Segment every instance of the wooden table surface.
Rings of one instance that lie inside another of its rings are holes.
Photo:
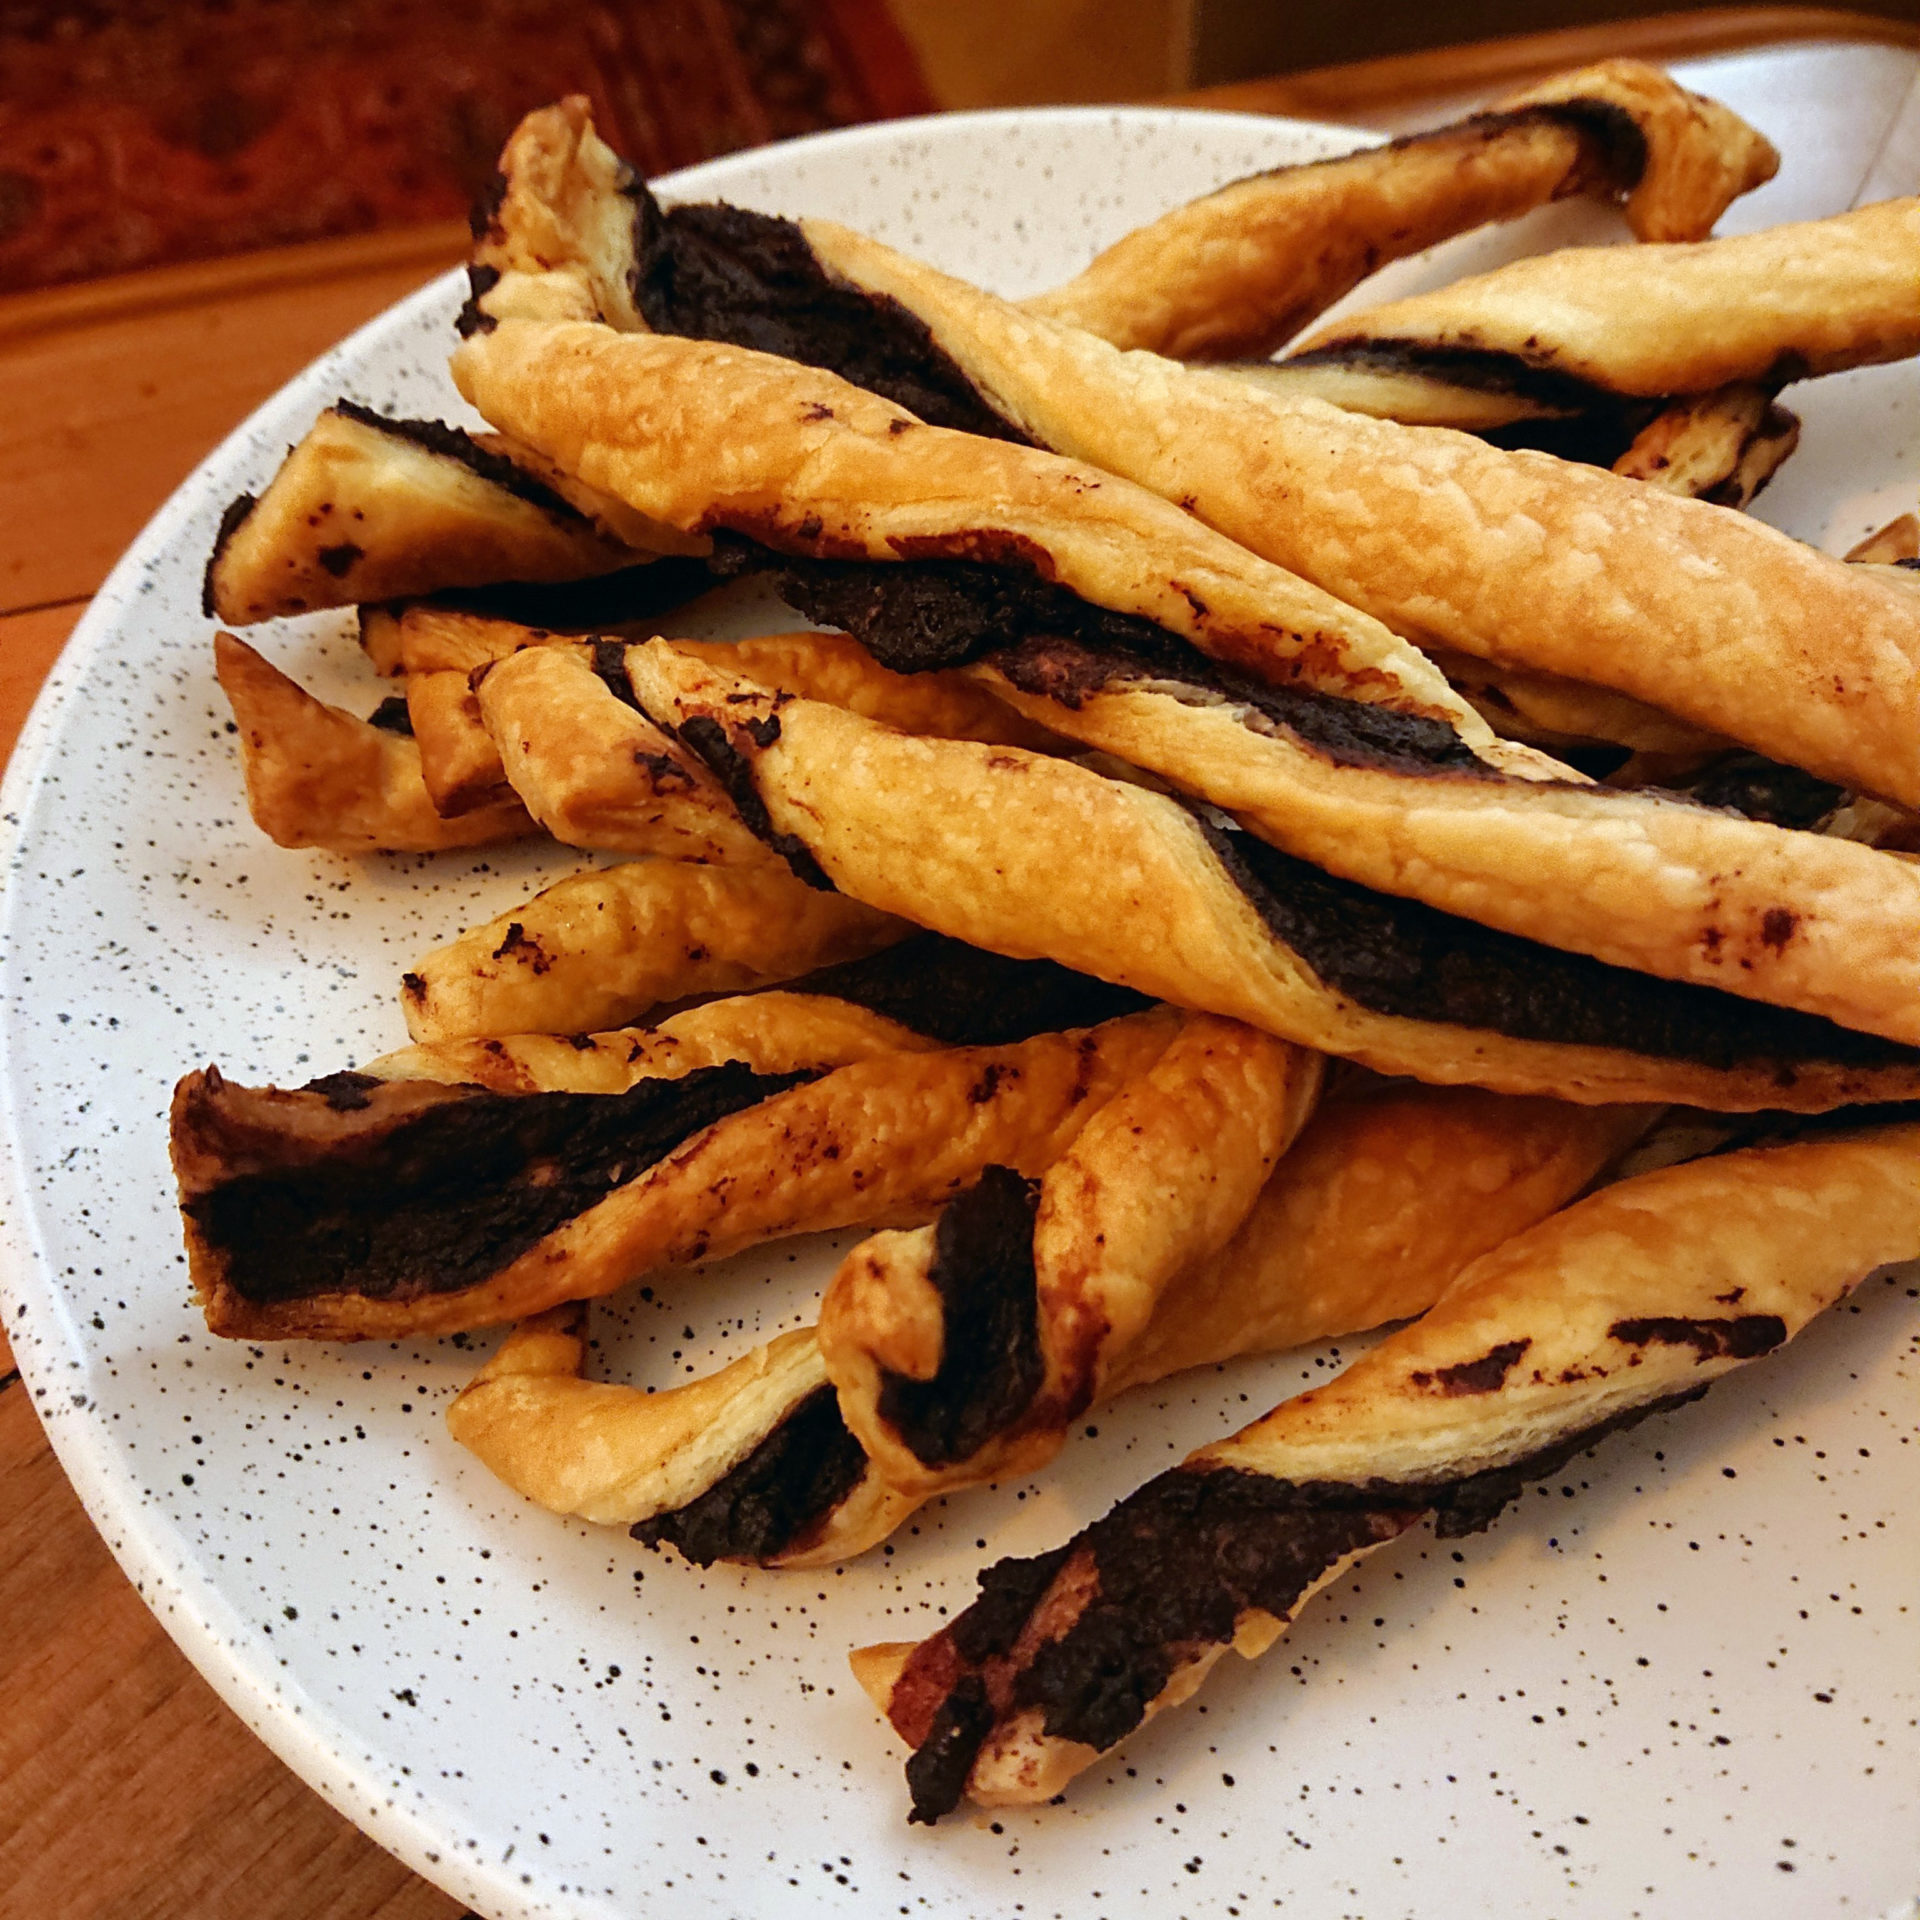
[[[58,1468],[0,1331],[0,1830],[0,1909],[52,1920],[452,1920],[461,1908],[362,1837],[256,1742],[175,1649],[108,1555]],[[0,300],[0,760],[10,752],[43,677],[109,567],[153,512],[222,436],[326,347],[461,256],[464,230],[440,227],[361,237]],[[1857,38],[1920,48],[1920,29],[1807,9],[1769,8],[1545,35],[1215,90],[1199,103],[1402,126],[1423,99],[1501,87],[1614,50],[1665,58],[1799,38]]]

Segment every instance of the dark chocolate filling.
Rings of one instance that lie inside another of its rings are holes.
[[[1006,1431],[1032,1403],[1046,1371],[1038,1337],[1038,1304],[1032,1240],[1040,1186],[1006,1167],[989,1165],[976,1185],[951,1202],[940,1216],[927,1278],[942,1301],[944,1340],[938,1372],[925,1382],[883,1371],[878,1401],[880,1416],[924,1465],[943,1466],[967,1459],[992,1438]]]
[[[787,984],[786,990],[852,1001],[948,1046],[995,1046],[1015,1043],[1043,1033],[1093,1026],[1152,1005],[1146,995],[1074,971],[1051,960],[1013,960],[940,934],[923,933],[867,957],[823,969]]]
[[[830,276],[794,222],[719,203],[680,205],[663,211],[645,186],[635,183],[633,300],[654,332],[732,344],[822,368],[903,407],[929,424],[1023,444],[1032,442],[994,408],[938,344],[926,324],[900,302]]]
[[[513,1096],[477,1091],[427,1107],[360,1138],[313,1143],[289,1135],[277,1141],[224,1124],[219,1084],[211,1083],[182,1122],[204,1148],[253,1167],[185,1204],[209,1246],[225,1257],[226,1279],[242,1297],[261,1304],[340,1293],[399,1300],[460,1290],[486,1279],[552,1232],[655,1164],[703,1128],[814,1077],[806,1072],[764,1076],[735,1061],[670,1080],[647,1080],[619,1095],[548,1093]],[[334,1076],[315,1085],[311,1097],[337,1113],[378,1106],[383,1086]]]
[[[1690,1061],[1719,1070],[1764,1063],[1777,1065],[1782,1085],[1792,1085],[1795,1063],[1831,1063],[1859,1068],[1920,1064],[1920,1051],[1795,1010],[1774,1007],[1705,986],[1662,979],[1547,946],[1344,881],[1244,833],[1222,831],[1202,823],[1225,868],[1273,932],[1329,986],[1373,1012],[1497,1032],[1519,1040],[1616,1048],[1653,1057]]]
[[[970,1457],[1027,1412],[1046,1372],[1039,1326],[1039,1292],[1033,1271],[1033,1221],[1041,1203],[1041,1183],[1021,1178],[1012,1167],[987,1167],[974,1185],[947,1206],[934,1230],[927,1280],[940,1297],[944,1333],[940,1367],[931,1380],[913,1380],[899,1373],[881,1373],[878,1414],[923,1465],[941,1468]]]
[[[1064,1633],[1044,1643],[1012,1677],[1010,1711],[1041,1707],[1045,1734],[1107,1750],[1137,1726],[1178,1667],[1201,1648],[1230,1641],[1241,1615],[1256,1608],[1285,1619],[1316,1580],[1347,1555],[1392,1538],[1431,1512],[1438,1538],[1455,1538],[1484,1528],[1532,1481],[1550,1475],[1609,1435],[1701,1395],[1703,1386],[1629,1410],[1507,1467],[1437,1483],[1295,1483],[1230,1467],[1174,1468],[1145,1485],[1066,1546],[1034,1560],[1004,1560],[980,1574],[981,1598],[946,1629],[955,1649],[971,1667],[1010,1653],[1063,1566],[1084,1556],[1092,1561],[1092,1597]],[[931,1822],[954,1807],[994,1716],[974,1713],[934,1718],[934,1732],[946,1734],[938,1766],[926,1769],[924,1794],[911,1771],[915,1819]]]
[[[1035,637],[991,658],[991,664],[1021,690],[1078,710],[1091,694],[1143,681],[1163,682],[1175,698],[1218,696],[1257,712],[1333,762],[1396,772],[1447,773],[1499,778],[1445,722],[1373,704],[1339,698],[1308,688],[1270,683],[1207,656],[1144,621],[1139,624],[1168,645],[1120,650],[1092,648],[1072,639]]]
[[[804,559],[774,554],[737,534],[716,535],[714,565],[722,573],[766,572],[784,599],[812,620],[848,631],[888,668],[905,673],[951,668],[987,656],[1018,686],[1076,708],[1088,693],[1117,680],[1164,677],[1254,706],[1327,756],[1344,763],[1414,771],[1492,774],[1445,722],[1299,687],[1273,685],[1219,662],[1151,620],[1098,607],[1025,567],[968,560],[920,559],[878,563]]]
[[[1846,790],[1796,767],[1774,762],[1754,753],[1734,753],[1712,762],[1679,790],[1695,803],[1717,807],[1787,828],[1811,829],[1832,814],[1846,799]]]
[[[754,779],[751,764],[735,747],[720,723],[706,716],[695,716],[669,731],[704,762],[723,785],[744,826],[780,856],[799,880],[818,891],[835,892],[834,885],[802,839],[775,829]],[[779,738],[780,726],[776,716],[744,723],[759,747],[769,747]]]
[[[631,1537],[656,1550],[663,1541],[674,1545],[689,1561],[704,1567],[720,1560],[760,1562],[786,1551],[813,1531],[857,1485],[868,1467],[867,1454],[841,1420],[835,1388],[823,1384],[804,1397],[739,1464],[686,1506],[636,1523]]]
[[[465,430],[434,420],[389,417],[342,397],[331,411],[360,424],[420,447],[433,454],[457,462],[482,479],[570,527],[590,526],[588,518],[544,481],[501,454],[478,444]]]

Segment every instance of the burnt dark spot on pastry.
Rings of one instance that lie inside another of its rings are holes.
[[[632,753],[633,763],[647,774],[655,793],[664,794],[670,791],[691,792],[697,783],[690,771],[665,753],[636,749]]]
[[[626,642],[597,639],[592,644],[592,663],[595,674],[616,698],[636,712],[641,711],[641,704],[633,686],[627,663],[627,646]]]
[[[904,1768],[912,1804],[908,1823],[932,1824],[958,1804],[981,1746],[995,1723],[995,1714],[984,1683],[977,1674],[965,1675],[939,1704],[926,1739],[912,1752]]]
[[[348,1070],[313,1078],[300,1091],[319,1094],[334,1112],[358,1111],[370,1104],[372,1091],[382,1084],[378,1077]]]
[[[1788,1075],[1795,1064],[1820,1062],[1863,1068],[1920,1064],[1920,1051],[1795,1010],[1773,1007],[1710,987],[1661,979],[1546,946],[1340,879],[1244,833],[1223,831],[1201,822],[1228,872],[1273,933],[1328,985],[1370,1011],[1500,1033],[1518,1040],[1622,1049],[1650,1057],[1690,1061],[1719,1070],[1772,1064]]]
[[[365,550],[353,542],[342,542],[318,548],[316,558],[323,570],[336,579],[343,578],[364,555]]]
[[[999,412],[939,345],[925,322],[895,299],[860,288],[828,273],[795,223],[717,202],[662,208],[644,187],[636,187],[632,294],[650,330],[766,352],[829,371],[905,408],[928,423],[1025,445],[1033,442]]]
[[[205,617],[212,618],[216,615],[214,580],[215,571],[234,535],[250,515],[257,504],[257,496],[243,491],[229,502],[223,510],[202,582],[202,612]]]
[[[711,591],[715,581],[703,558],[675,555],[570,582],[502,582],[476,588],[443,590],[412,604],[500,619],[558,634],[590,634],[605,628],[647,621]]]
[[[1787,828],[1811,829],[1834,813],[1847,798],[1845,789],[1796,767],[1779,763],[1754,753],[1738,752],[1713,759],[1693,778],[1680,784],[1676,790],[1695,803],[1724,809]]]
[[[1074,971],[1051,960],[1013,960],[941,934],[924,932],[859,960],[825,968],[788,984],[787,990],[846,999],[949,1046],[987,1046],[1011,1044],[1042,1033],[1094,1026],[1153,1004],[1145,995]]]
[[[457,333],[462,339],[493,331],[498,323],[494,316],[486,312],[481,303],[501,278],[500,270],[489,264],[470,264],[466,269],[469,286],[468,296],[456,316],[454,324]]]
[[[1071,1542],[1036,1561],[1005,1560],[981,1574],[983,1623],[964,1612],[913,1658],[938,1648],[962,1662],[950,1693],[976,1680],[1011,1713],[1038,1706],[1046,1734],[1106,1750],[1134,1729],[1179,1668],[1208,1648],[1229,1643],[1242,1616],[1253,1610],[1288,1619],[1314,1584],[1350,1555],[1385,1543],[1432,1513],[1438,1538],[1454,1538],[1484,1528],[1529,1482],[1550,1475],[1609,1435],[1696,1398],[1703,1387],[1632,1408],[1498,1470],[1431,1483],[1286,1481],[1231,1467],[1178,1467],[1149,1482]],[[1036,1616],[1045,1618],[1054,1582],[1087,1554],[1095,1571],[1082,1602],[1022,1665],[1004,1665]],[[939,1777],[945,1796],[916,1796],[917,1817],[932,1821],[957,1805],[967,1775]],[[972,1741],[976,1755],[989,1727]]]
[[[1530,1337],[1500,1344],[1479,1359],[1427,1372],[1414,1372],[1409,1377],[1412,1383],[1424,1387],[1430,1386],[1448,1396],[1467,1396],[1494,1392],[1500,1389],[1510,1371],[1532,1344]]]
[[[485,239],[495,225],[509,189],[509,181],[504,173],[497,166],[478,191],[469,209],[468,222],[470,234],[477,241]]]
[[[867,1454],[842,1420],[834,1387],[825,1383],[803,1397],[743,1459],[686,1506],[639,1521],[630,1530],[633,1538],[652,1548],[671,1543],[689,1561],[704,1568],[718,1561],[763,1562],[808,1541],[859,1483],[868,1467]]]
[[[237,1293],[259,1304],[341,1294],[404,1301],[476,1285],[713,1123],[813,1078],[810,1074],[759,1075],[737,1061],[670,1080],[648,1080],[621,1094],[546,1093],[507,1096],[468,1088],[426,1091],[414,1083],[380,1083],[354,1108],[342,1111],[326,1093],[267,1095],[205,1084],[184,1090],[176,1115],[176,1137],[195,1157],[232,1170],[184,1205]]]
[[[819,891],[835,892],[833,883],[800,837],[776,830],[756,784],[750,761],[731,741],[723,725],[707,716],[694,716],[673,730],[682,743],[702,760],[721,783],[745,827],[783,859],[798,879]],[[778,720],[772,720],[773,740],[778,738]]]
[[[427,984],[423,976],[413,971],[406,971],[401,977],[401,985],[404,996],[417,1002],[425,999],[428,991]]]
[[[947,1206],[937,1225],[927,1279],[942,1301],[944,1335],[939,1369],[926,1382],[884,1371],[878,1401],[880,1416],[924,1465],[941,1466],[964,1460],[1013,1424],[1032,1402],[1043,1377],[1032,1239],[1040,1184],[1001,1166],[988,1166],[977,1183]]]
[[[1630,1346],[1663,1345],[1692,1347],[1699,1362],[1725,1358],[1748,1360],[1762,1356],[1783,1344],[1788,1336],[1784,1320],[1778,1315],[1764,1314],[1717,1318],[1673,1317],[1663,1316],[1622,1319],[1609,1327],[1609,1336]]]
[[[1762,915],[1761,932],[1761,943],[1776,953],[1782,952],[1792,939],[1799,924],[1799,914],[1793,910],[1783,907],[1772,907]]]
[[[500,945],[494,949],[491,957],[496,961],[513,960],[527,964],[535,975],[542,975],[550,969],[553,962],[536,937],[528,934],[521,922],[510,922]]]
[[[465,430],[434,420],[389,417],[344,398],[331,411],[371,429],[419,447],[432,454],[457,462],[475,475],[559,522],[574,527],[590,526],[590,520],[547,483],[498,452],[481,446]]]
[[[404,696],[395,695],[384,698],[369,716],[369,724],[379,729],[411,738],[414,730],[408,702]]]
[[[1213,659],[1158,628],[1148,628],[1157,637],[1152,651],[1091,648],[1067,639],[1035,638],[991,658],[991,664],[1018,688],[1077,710],[1093,694],[1142,685],[1192,704],[1228,703],[1243,708],[1246,723],[1278,727],[1333,762],[1397,772],[1499,778],[1445,722],[1379,705],[1340,698],[1311,688],[1273,684]]]

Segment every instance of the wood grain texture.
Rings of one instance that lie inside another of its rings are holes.
[[[322,277],[308,278],[303,248],[281,251],[278,276],[262,277],[275,263],[258,255],[200,270],[201,292],[183,299],[170,285],[143,302],[140,289],[105,282],[64,324],[39,325],[40,313],[17,314],[17,305],[57,305],[42,295],[0,302],[0,527],[0,614],[92,594],[146,520],[222,436],[328,346],[423,282],[434,268],[416,243],[394,257],[391,247],[329,248]]]
[[[462,1909],[369,1842],[294,1778],[230,1713],[172,1645],[112,1561],[59,1470],[22,1384],[0,1390],[0,1659],[0,1879],[6,1912],[68,1920],[453,1920]]]

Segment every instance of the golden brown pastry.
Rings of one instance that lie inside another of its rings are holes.
[[[258,499],[243,494],[227,509],[205,577],[205,612],[234,624],[496,580],[565,580],[631,566],[640,555],[574,504],[537,470],[438,422],[390,419],[344,399],[325,411]],[[686,546],[661,528],[648,550]],[[641,518],[614,502],[622,526],[638,530]]]
[[[1475,1261],[1422,1320],[1389,1337],[1341,1374],[1154,1480],[1059,1550],[988,1569],[976,1604],[919,1646],[863,1648],[854,1671],[915,1753],[907,1768],[915,1819],[936,1820],[967,1796],[986,1806],[1043,1802],[1150,1715],[1189,1697],[1229,1646],[1251,1659],[1270,1647],[1318,1588],[1431,1513],[1440,1538],[1482,1529],[1532,1481],[1624,1425],[1698,1395],[1724,1373],[1776,1349],[1881,1263],[1920,1255],[1920,1124],[1910,1120],[1852,1134],[1749,1149],[1645,1175],[1606,1189]]]
[[[422,775],[420,749],[407,733],[372,723],[316,700],[239,638],[223,631],[215,636],[215,669],[235,715],[250,813],[261,830],[282,847],[322,847],[337,852],[432,851],[526,837],[538,829],[515,798],[481,805],[452,819],[437,812]]]
[[[1606,965],[1766,1000],[1907,1043],[1918,1036],[1914,930],[1920,931],[1920,872],[1870,848],[1652,794],[1474,778],[1436,767],[1419,784],[1383,773],[1273,689],[1193,686],[1179,673],[1045,641],[995,656],[974,670],[1017,706],[1220,807],[1282,852],[1384,894],[1416,889],[1424,904],[1517,936],[1589,952]],[[871,852],[856,853],[858,879],[846,880],[818,846],[847,837],[873,803],[846,791],[853,781],[823,763],[834,752],[877,772],[898,750],[816,704],[753,694],[749,684],[655,643],[629,651],[629,670],[643,703],[739,785],[743,763],[777,833],[793,834],[848,891],[870,887]],[[1021,758],[1021,783],[1049,787],[1061,776]],[[935,775],[970,782],[980,774],[956,759]],[[891,830],[896,845],[933,830],[905,822]],[[1569,897],[1547,875],[1568,875]],[[845,817],[826,813],[827,791]]]
[[[630,673],[646,708],[758,797],[770,831],[797,839],[845,894],[995,952],[1046,957],[1179,1005],[1219,1013],[1388,1073],[1594,1102],[1671,1100],[1729,1110],[1900,1097],[1920,1059],[1910,1048],[1701,986],[1665,981],[1538,945],[1337,879],[1251,836],[1210,826],[1174,799],[1055,758],[971,743],[912,739],[821,703],[771,697],[657,643],[628,651]]]
[[[1574,248],[1515,261],[1487,273],[1328,323],[1301,342],[1297,355],[1321,365],[1348,360],[1441,365],[1465,355],[1489,366],[1508,363],[1515,379],[1558,379],[1617,394],[1653,397],[1705,393],[1734,382],[1772,383],[1907,357],[1920,350],[1920,322],[1910,288],[1920,261],[1920,197],[1884,201],[1829,218],[1694,244],[1638,248],[1629,257],[1610,247]]]
[[[572,876],[421,958],[402,978],[401,1003],[409,1033],[418,1041],[537,1032],[595,1031],[638,1021],[655,1005],[702,995],[742,992],[860,957],[903,938],[911,928],[841,894],[810,888],[775,861],[746,869],[651,858]]]
[[[1032,308],[1127,346],[1198,358],[1266,354],[1385,262],[1573,193],[1622,201],[1635,234],[1650,240],[1701,239],[1733,198],[1773,176],[1778,155],[1736,116],[1640,62],[1617,59],[1553,77],[1449,126],[1335,160],[1275,169],[1226,186],[1129,234],[1070,282],[1028,302]],[[483,327],[491,317],[598,318],[624,330],[686,331],[686,307],[726,297],[703,279],[705,258],[757,227],[762,268],[771,275],[793,267],[792,225],[709,205],[660,209],[634,174],[594,133],[587,100],[577,96],[527,115],[508,142],[473,254],[473,295],[462,327]],[[894,395],[931,419],[911,395]]]
[[[893,664],[945,665],[996,644],[1043,655],[1023,682],[1002,652],[995,661],[1028,718],[1126,758],[1237,814],[1288,850],[1364,883],[1619,965],[1714,985],[1905,1040],[1920,1035],[1920,879],[1855,846],[1805,840],[1640,794],[1577,789],[1578,776],[1434,707],[1406,714],[1413,684],[1359,664],[1361,635],[1341,648],[1325,630],[1282,638],[1245,595],[1261,582],[1235,560],[1239,588],[1190,566],[1184,530],[1142,514],[1135,490],[1077,477],[1037,453],[912,423],[836,377],[744,351],[576,324],[545,327],[512,320],[461,348],[473,397],[560,461],[665,518],[708,530],[729,519],[804,553],[854,557],[766,563],[811,616],[854,628],[872,647],[898,646]],[[1047,636],[1065,633],[1065,647],[1149,655],[1113,672],[1148,689],[1092,698]],[[755,409],[755,425],[716,423],[709,378],[725,372],[728,408]],[[1235,683],[1183,642],[1298,690]],[[1044,517],[1011,510],[1016,488],[1045,503]],[[1899,595],[1920,656],[1920,603]],[[1657,496],[1609,479],[1636,501]]]
[[[1338,1335],[1422,1311],[1469,1260],[1550,1213],[1591,1182],[1649,1123],[1649,1109],[1572,1107],[1556,1102],[1385,1083],[1323,1105],[1273,1172],[1251,1213],[1223,1248],[1183,1269],[1159,1296],[1144,1327],[1096,1383],[1098,1397],[1193,1366]],[[452,1432],[509,1485],[551,1510],[630,1528],[649,1545],[670,1543],[697,1565],[725,1559],[775,1567],[822,1565],[863,1551],[897,1527],[927,1497],[890,1488],[840,1414],[813,1328],[786,1334],[708,1378],[657,1391],[584,1381],[583,1314],[563,1308],[519,1328],[448,1411]],[[880,1233],[867,1248],[911,1236]]]
[[[1611,467],[1614,472],[1681,495],[1740,509],[1748,506],[1798,444],[1799,422],[1790,412],[1773,404],[1768,383],[1736,383],[1673,403],[1644,428]]]
[[[1483,726],[1420,654],[1381,625],[1263,561],[1140,488],[1048,453],[921,424],[897,407],[828,373],[731,346],[616,331],[599,324],[505,321],[464,341],[454,354],[453,374],[473,403],[569,470],[689,532],[728,529],[789,553],[886,561],[994,563],[1047,578],[1092,608],[1153,622],[1210,655],[1339,696],[1447,718],[1471,741],[1495,749]],[[915,666],[946,667],[958,660],[929,656]]]
[[[1686,91],[1654,67],[1622,58],[1556,76],[1455,123],[1343,158],[1279,169],[1231,184],[1128,234],[1071,281],[1024,303],[1030,311],[1093,333],[1118,345],[1196,360],[1266,355],[1379,267],[1487,222],[1513,219],[1535,206],[1574,194],[1623,200],[1635,236],[1650,241],[1702,240],[1732,199],[1773,177],[1779,157],[1767,141],[1723,106]]]
[[[1061,1447],[1070,1425],[1100,1394],[1180,1274],[1216,1254],[1243,1222],[1274,1166],[1306,1121],[1320,1092],[1321,1059],[1232,1020],[1187,1014],[1159,1057],[1092,1116],[1062,1157],[1032,1182],[999,1165],[944,1210],[936,1226],[877,1235],[843,1259],[822,1301],[817,1338],[846,1423],[889,1485],[924,1495],[1042,1466]]]
[[[638,706],[626,676],[622,645],[601,642],[531,646],[476,672],[471,696],[505,780],[544,829],[566,845],[760,868],[779,858],[747,829],[707,765],[663,734]]]
[[[728,1559],[768,1567],[810,1567],[850,1558],[888,1536],[923,1502],[887,1486],[841,1421],[811,1327],[782,1335],[706,1378],[653,1392],[585,1380],[584,1308],[562,1307],[520,1325],[447,1410],[449,1430],[504,1482],[545,1508],[599,1523],[625,1525],[649,1545],[669,1541],[700,1566]]]
[[[688,1069],[621,1034],[597,1040],[616,1060],[631,1047],[633,1083],[618,1091],[569,1091],[570,1068],[554,1048],[520,1053],[510,1092],[425,1078],[433,1063],[414,1058],[408,1079],[341,1073],[294,1091],[236,1088],[213,1069],[187,1076],[175,1091],[172,1143],[194,1284],[214,1332],[244,1338],[393,1338],[498,1324],[613,1291],[654,1267],[723,1256],[795,1232],[926,1217],[991,1163],[1036,1170],[1057,1159],[1086,1116],[1163,1047],[1172,1013],[1140,1013],[1068,1035],[1049,1034],[1005,1047],[903,1052],[867,1024],[853,1036],[866,1055],[835,1066],[849,1039],[837,1030],[821,1065],[763,1072],[743,1043],[725,1063]],[[561,1087],[519,1090],[558,1060]]]
[[[1920,594],[1819,553],[1743,515],[1542,454],[1502,451],[1468,435],[1375,420],[1313,402],[1288,402],[1233,378],[1117,351],[1091,336],[1044,322],[845,230],[811,222],[808,241],[835,272],[908,305],[989,401],[1035,441],[1137,480],[1258,552],[1365,608],[1397,631],[1459,653],[1602,685],[1841,784],[1910,805],[1920,802]]]
[[[661,734],[634,702],[621,645],[603,642],[532,646],[458,681],[486,748],[448,741],[441,764],[461,770],[489,766],[552,836],[568,845],[752,864],[771,856],[743,827],[707,767]],[[891,672],[844,634],[800,632],[731,642],[675,642],[684,651],[765,685],[800,691],[907,731],[1035,746],[1064,745],[1044,727],[1015,714],[987,690],[953,672],[915,676]],[[409,681],[410,705],[420,693],[456,676],[434,674]]]

